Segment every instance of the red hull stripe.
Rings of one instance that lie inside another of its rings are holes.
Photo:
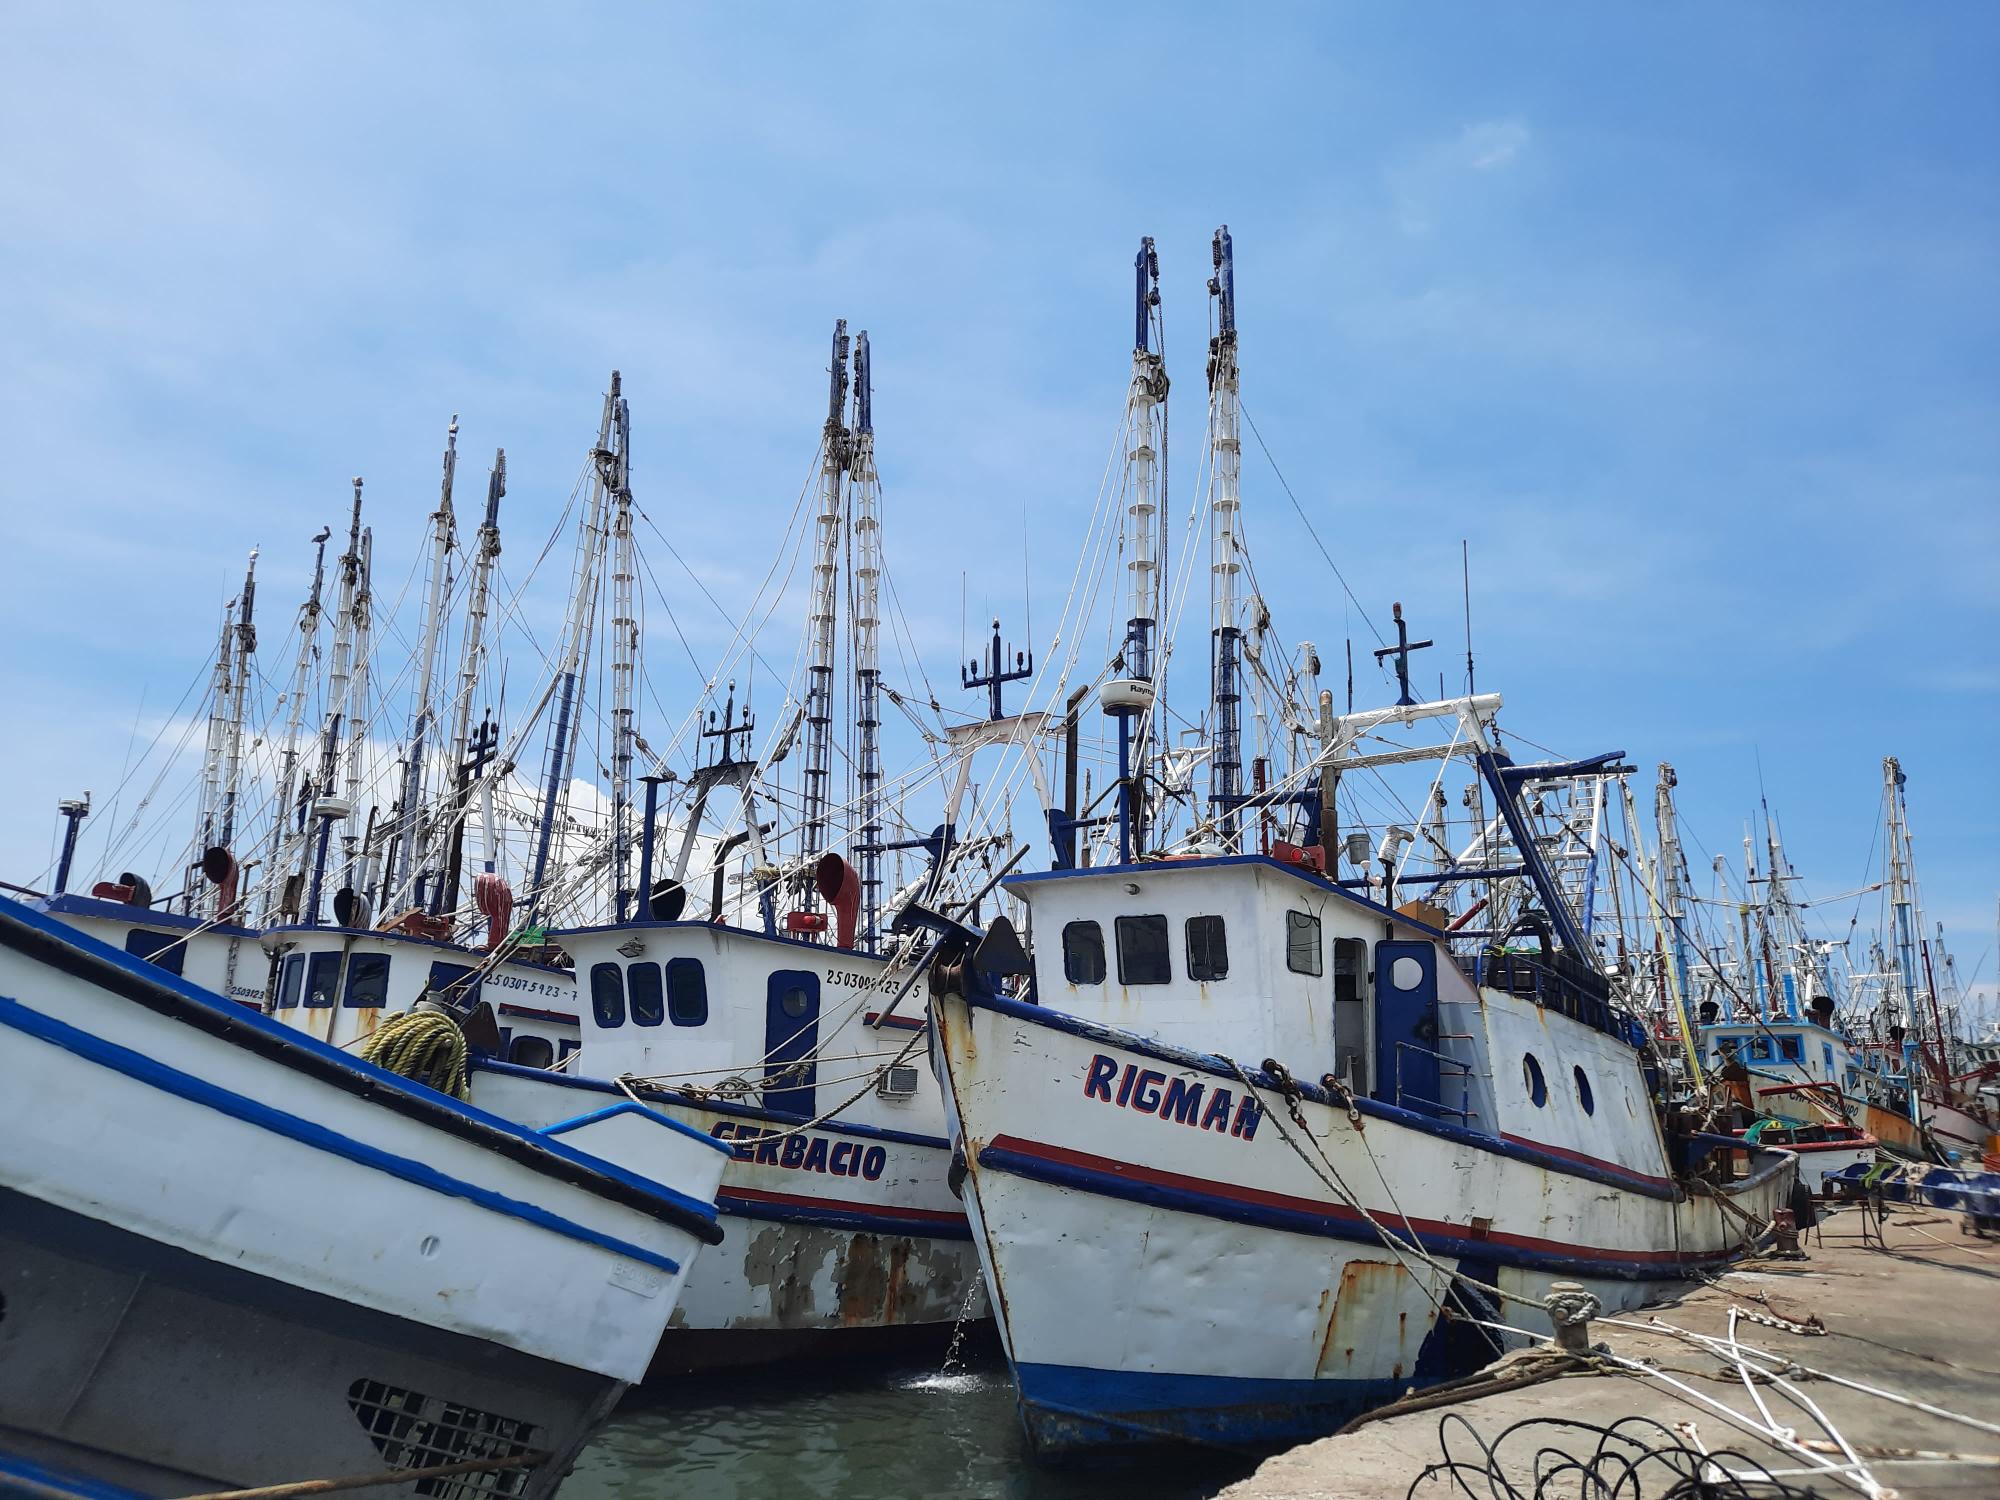
[[[968,1220],[962,1212],[920,1209],[903,1206],[840,1200],[733,1186],[727,1186],[718,1193],[718,1202],[725,1205],[731,1202],[774,1205],[907,1221],[913,1223],[965,1226]]]
[[[1671,1178],[1643,1173],[1629,1167],[1585,1153],[1548,1144],[1517,1135],[1503,1133],[1502,1138],[1512,1143],[1565,1160],[1592,1167],[1607,1173],[1655,1188],[1673,1188]]]
[[[1002,1134],[991,1141],[993,1147],[1083,1170],[1230,1202],[1248,1204],[1357,1223],[1363,1222],[1362,1214],[1348,1206],[1169,1172]],[[1686,1258],[1674,1251],[1600,1248],[1493,1230],[1480,1235],[1470,1226],[1412,1216],[1407,1223],[1419,1235],[1469,1239],[1517,1249],[1561,1254],[1576,1259],[1672,1264]],[[1403,1228],[1406,1220],[1392,1209],[1370,1209],[1374,1220],[1393,1231]]]

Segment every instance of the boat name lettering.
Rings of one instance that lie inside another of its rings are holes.
[[[1252,1094],[1236,1099],[1230,1089],[1208,1085],[1128,1063],[1122,1069],[1116,1058],[1098,1053],[1091,1058],[1083,1084],[1084,1097],[1186,1125],[1247,1140],[1253,1139],[1262,1117],[1262,1108]]]
[[[817,1136],[805,1136],[722,1119],[712,1129],[714,1139],[735,1141],[733,1156],[740,1161],[874,1181],[880,1179],[886,1167],[885,1147]]]

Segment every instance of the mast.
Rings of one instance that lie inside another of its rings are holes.
[[[1212,703],[1215,728],[1211,778],[1211,801],[1219,818],[1224,849],[1236,851],[1242,778],[1239,660],[1241,632],[1238,625],[1237,598],[1240,449],[1238,401],[1239,383],[1231,237],[1225,224],[1216,230],[1212,246],[1213,275],[1208,287],[1215,306],[1216,333],[1211,337],[1209,367],[1212,448],[1211,547]]]
[[[364,533],[360,523],[363,481],[358,475],[353,480],[353,498],[347,546],[339,560],[340,578],[329,667],[327,709],[321,735],[318,772],[315,786],[320,827],[315,841],[305,917],[308,926],[317,924],[319,899],[333,822],[352,815],[354,799],[350,798],[342,811],[332,790],[339,771],[341,733],[349,705],[354,647],[355,602],[360,590]]]
[[[235,667],[230,719],[226,741],[219,823],[215,843],[229,850],[234,839],[240,792],[243,740],[252,656],[256,648],[256,634],[254,622],[255,568],[259,552],[254,548],[249,555],[234,631]]]
[[[580,520],[571,594],[557,670],[557,713],[551,729],[545,784],[527,900],[531,919],[541,913],[545,895],[545,881],[557,810],[567,802],[566,781],[576,738],[576,698],[587,667],[598,588],[598,571],[606,550],[606,469],[601,463],[595,466],[590,492]],[[607,451],[621,388],[620,372],[613,370],[593,454]]]
[[[1906,856],[1906,834],[1902,788],[1906,779],[1895,756],[1884,758],[1884,770],[1890,898],[1894,927],[1893,939],[1896,945],[1897,1001],[1906,1035],[1905,1053],[1906,1065],[1920,1028],[1917,995],[1912,880]]]
[[[367,766],[369,722],[368,701],[369,677],[372,660],[372,528],[363,528],[360,533],[352,621],[353,664],[348,696],[346,788],[349,802],[358,813]],[[355,823],[351,814],[343,840],[346,857],[346,886],[360,891],[367,883],[356,867],[357,843],[372,843],[372,839],[357,840],[354,834]],[[359,853],[365,858],[370,851],[363,847]]]
[[[1119,548],[1128,557],[1129,610],[1120,677],[1106,683],[1099,696],[1105,712],[1119,720],[1119,862],[1128,863],[1145,848],[1144,797],[1137,795],[1132,763],[1135,744],[1142,758],[1149,753],[1148,729],[1156,696],[1154,650],[1161,573],[1156,526],[1156,465],[1164,444],[1164,415],[1160,408],[1168,389],[1163,356],[1151,347],[1161,327],[1158,260],[1153,238],[1144,236],[1134,262],[1135,280],[1133,373],[1128,395],[1126,488],[1129,497]]]
[[[467,763],[473,703],[485,666],[484,630],[489,604],[491,578],[501,547],[498,519],[499,502],[505,493],[506,466],[504,449],[497,449],[490,475],[486,508],[477,537],[460,660],[458,687],[453,707],[450,734],[452,775],[459,776]],[[462,787],[455,797],[450,829],[446,836],[449,847],[449,873],[435,890],[431,906],[433,914],[457,908],[467,796]],[[489,848],[487,869],[492,870],[492,854]],[[490,807],[490,785],[485,796]]]
[[[1656,821],[1660,898],[1665,911],[1668,960],[1673,966],[1677,994],[1684,996],[1692,994],[1691,977],[1686,938],[1686,900],[1683,884],[1684,858],[1679,841],[1673,790],[1677,783],[1677,776],[1670,763],[1660,762],[1656,789]]]
[[[428,743],[437,717],[433,705],[433,683],[443,642],[444,620],[451,589],[450,557],[456,541],[453,503],[458,429],[457,414],[453,414],[447,431],[439,505],[432,515],[432,547],[426,590],[424,623],[418,651],[418,678],[397,814],[391,836],[397,852],[389,872],[388,890],[399,893],[409,889],[412,866],[421,882],[428,862],[430,821],[421,817]]]
[[[817,518],[810,623],[811,646],[805,715],[807,747],[803,776],[804,810],[801,858],[809,867],[825,849],[827,817],[838,556],[843,524],[843,490],[853,437],[844,423],[848,384],[849,340],[844,319],[836,322],[832,344],[828,414],[824,430],[820,506]]]
[[[871,358],[866,330],[857,335],[853,352],[854,418],[850,466],[855,590],[852,623],[860,833],[858,844],[861,892],[861,946],[872,951],[876,944],[881,904],[881,772],[879,737],[879,584],[881,565],[879,486],[874,460]]]
[[[325,546],[331,531],[325,527],[312,539],[316,549],[313,582],[298,617],[299,649],[288,693],[285,735],[265,869],[270,885],[264,915],[265,925],[273,925],[284,903],[284,883],[280,870],[297,787],[300,735],[302,731],[306,695],[322,609]]]
[[[615,921],[625,921],[632,892],[630,873],[631,851],[632,768],[635,736],[633,691],[639,631],[634,608],[633,498],[630,487],[629,437],[629,405],[619,394],[612,410],[610,447],[597,455],[612,505],[611,541],[612,565],[611,677],[613,754],[612,761],[611,863]]]
[[[233,648],[235,599],[230,599],[224,607],[212,681],[196,835],[196,859],[214,843],[221,802],[221,777],[234,687]],[[196,883],[190,881],[184,901],[186,912],[193,913],[197,904]]]

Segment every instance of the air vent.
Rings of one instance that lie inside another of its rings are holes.
[[[535,1454],[538,1431],[532,1424],[365,1378],[354,1381],[347,1394],[350,1407],[388,1466],[397,1469],[423,1468],[483,1459],[511,1459]],[[414,1482],[412,1492],[436,1500],[492,1500],[524,1494],[529,1482],[530,1468],[519,1467],[491,1472],[443,1476]]]
[[[913,1066],[891,1066],[885,1070],[877,1089],[878,1094],[886,1098],[911,1098],[917,1093],[919,1077],[918,1069]]]

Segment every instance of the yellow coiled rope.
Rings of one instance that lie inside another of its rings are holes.
[[[392,1014],[374,1031],[361,1050],[362,1059],[398,1075],[469,1102],[466,1041],[458,1022],[444,1012],[428,1008]]]

